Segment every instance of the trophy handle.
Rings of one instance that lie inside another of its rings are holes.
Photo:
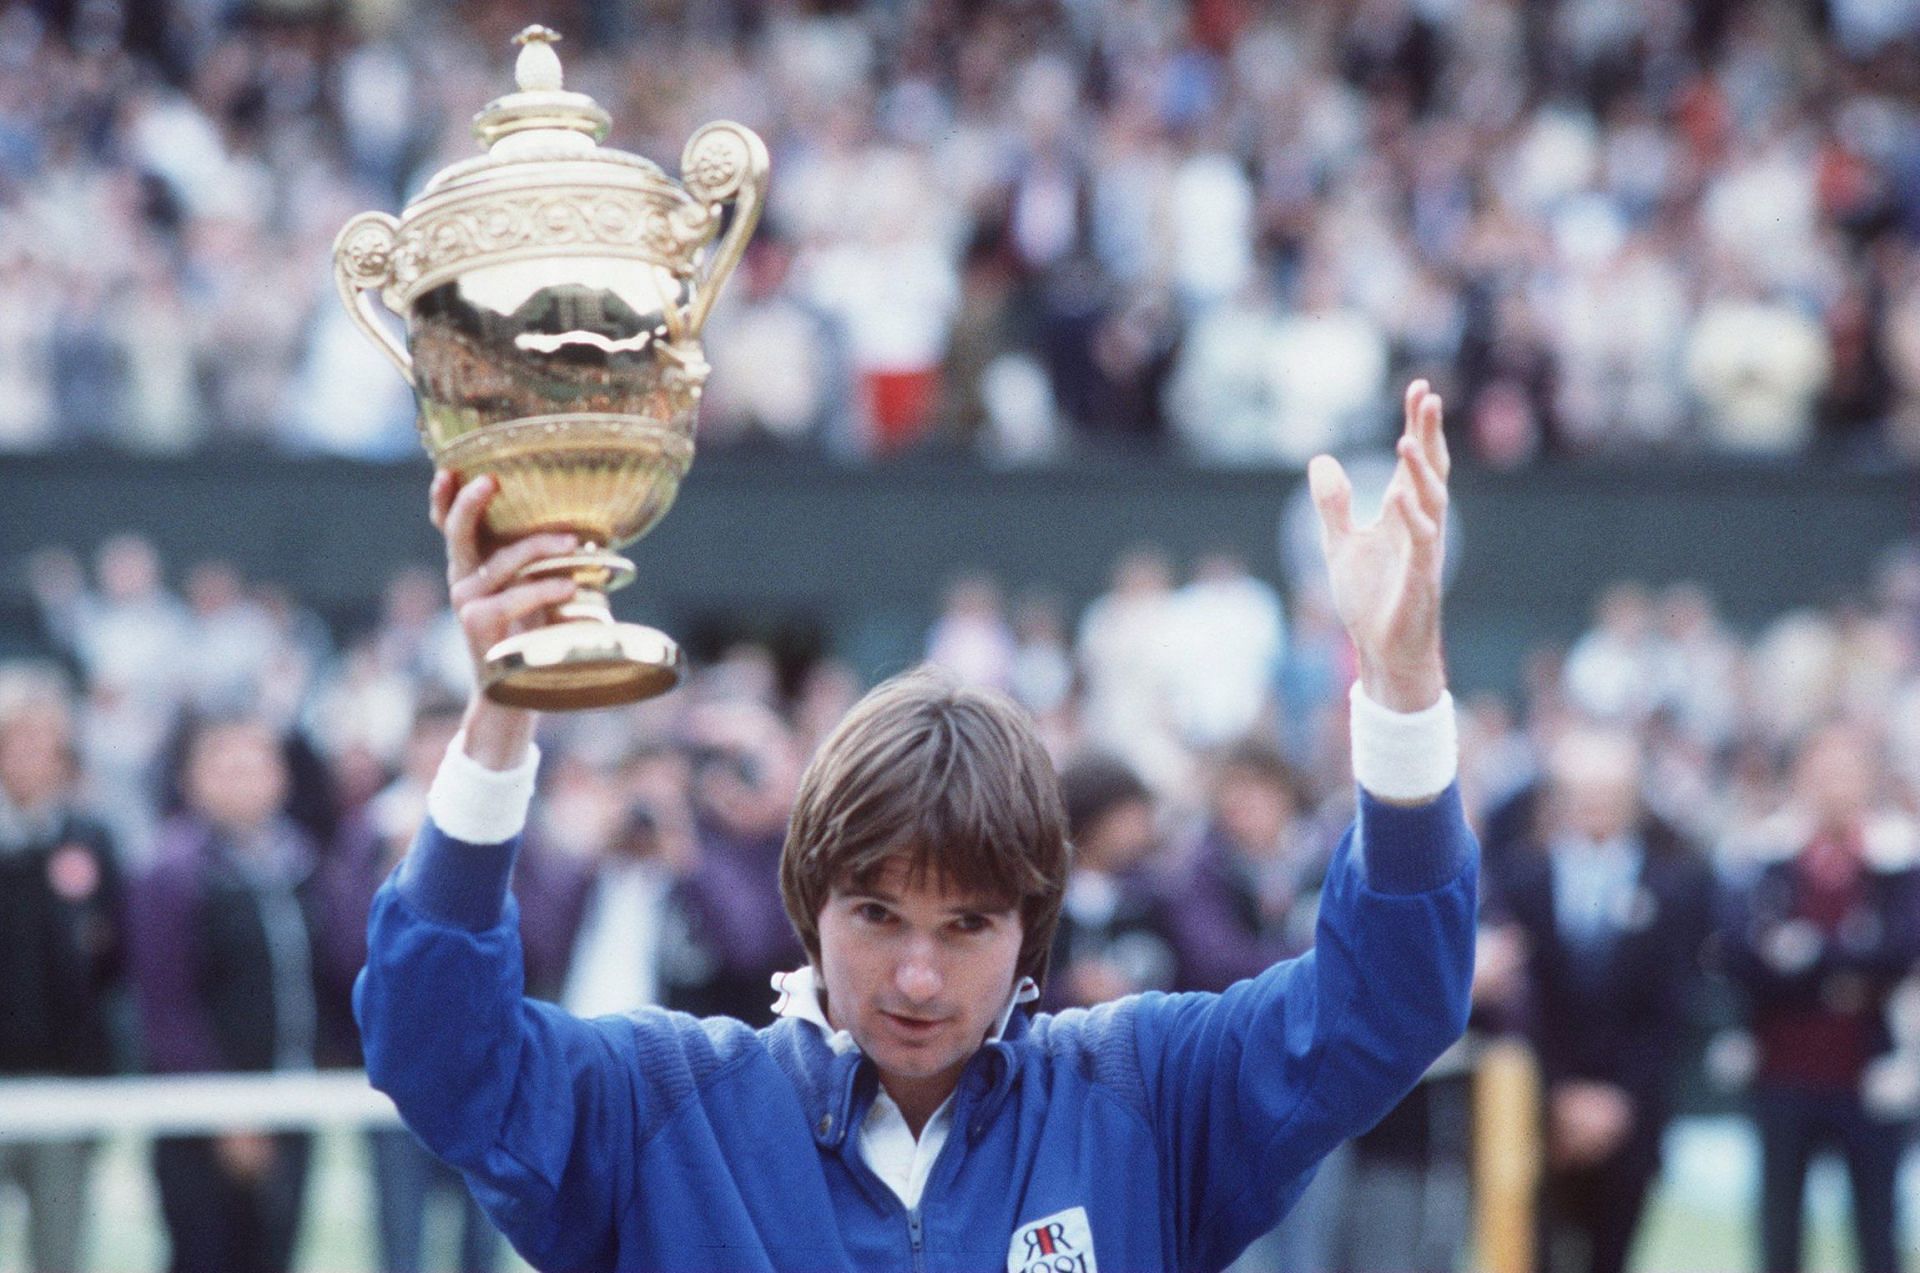
[[[681,165],[684,186],[692,196],[707,206],[729,201],[736,204],[732,223],[692,278],[692,296],[686,318],[685,336],[698,337],[714,301],[740,259],[761,215],[770,172],[770,158],[762,138],[745,126],[729,121],[714,121],[696,131],[683,150]]]
[[[416,383],[408,350],[375,315],[373,294],[391,283],[393,256],[398,237],[399,221],[387,213],[374,211],[359,214],[347,222],[334,241],[335,283],[350,318],[390,359],[411,387]]]

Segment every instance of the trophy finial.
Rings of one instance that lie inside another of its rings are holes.
[[[544,25],[528,25],[513,39],[520,47],[515,69],[518,90],[493,101],[475,117],[475,134],[496,160],[518,161],[584,154],[607,135],[611,122],[606,112],[586,94],[564,91],[561,63],[552,45],[562,36]]]
[[[528,25],[512,41],[522,47],[516,62],[515,74],[518,87],[523,92],[560,91],[563,83],[561,63],[551,45],[562,38],[558,32],[539,24]]]

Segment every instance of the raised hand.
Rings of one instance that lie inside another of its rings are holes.
[[[437,470],[430,489],[430,518],[447,542],[449,598],[470,652],[476,687],[481,683],[485,653],[500,640],[529,626],[542,612],[572,599],[578,587],[568,576],[520,580],[519,571],[539,558],[573,551],[579,544],[571,534],[551,533],[532,535],[491,549],[483,543],[482,520],[488,503],[499,489],[494,479],[485,475],[460,484],[452,473]],[[519,762],[533,733],[533,713],[492,703],[476,690],[466,716],[467,753],[489,768],[506,769]]]
[[[1442,428],[1442,402],[1425,380],[1414,380],[1405,393],[1405,427],[1397,445],[1397,463],[1378,519],[1363,527],[1352,524],[1352,486],[1339,462],[1327,454],[1314,458],[1307,473],[1318,514],[1335,607],[1357,650],[1362,688],[1376,702],[1392,710],[1412,713],[1435,704],[1446,687],[1441,637],[1441,588],[1450,462]]]

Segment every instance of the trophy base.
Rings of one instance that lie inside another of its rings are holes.
[[[642,625],[594,619],[577,619],[541,627],[506,638],[486,652],[482,689],[490,700],[510,706],[547,711],[579,710],[615,706],[646,700],[673,689],[683,677],[684,660],[678,645],[664,633]]]

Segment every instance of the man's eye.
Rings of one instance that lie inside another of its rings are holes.
[[[983,932],[990,928],[992,923],[991,919],[983,914],[975,913],[968,913],[958,916],[954,921],[954,927],[960,932],[969,934]]]
[[[855,916],[864,922],[874,924],[883,924],[891,918],[891,913],[884,907],[876,903],[869,902],[860,904],[855,908]]]

